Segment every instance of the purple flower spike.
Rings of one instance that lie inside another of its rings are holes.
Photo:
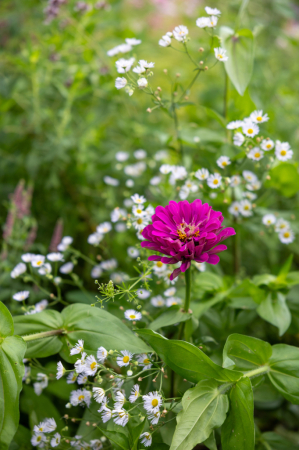
[[[174,264],[181,262],[181,266],[175,269],[171,275],[170,280],[176,278],[181,272],[185,272],[190,267],[192,259],[200,263],[205,262],[216,265],[220,259],[217,254],[227,249],[225,245],[221,244],[222,241],[235,234],[235,230],[232,227],[224,228],[222,226],[223,217],[221,212],[214,211],[207,203],[202,204],[201,200],[198,199],[190,204],[187,200],[178,202],[170,201],[166,207],[158,206],[152,218],[152,224],[145,227],[142,234],[146,241],[141,242],[141,246],[168,256],[153,255],[148,258],[151,261],[160,261],[165,264]]]

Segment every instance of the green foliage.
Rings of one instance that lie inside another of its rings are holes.
[[[266,187],[273,188],[280,192],[284,197],[292,197],[298,192],[299,188],[299,176],[298,171],[297,164],[282,162],[270,170],[269,174],[270,178],[265,184]]]

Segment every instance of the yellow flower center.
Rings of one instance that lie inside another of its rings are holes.
[[[155,407],[157,406],[159,402],[158,401],[157,399],[153,399],[152,402],[152,406]]]
[[[141,209],[137,209],[136,211],[139,215],[140,213],[141,215],[142,211]]]
[[[37,437],[37,442],[40,442],[42,437],[40,436]]]
[[[96,368],[97,364],[96,362],[92,362],[90,365],[90,368],[93,370]]]
[[[260,122],[261,120],[262,122],[262,116],[259,116],[255,119]]]
[[[287,154],[286,150],[281,150],[280,154],[281,152],[281,156],[285,156]]]
[[[149,440],[151,439],[151,435],[150,434],[146,434],[145,437],[148,441]]]
[[[286,238],[290,237],[290,233],[289,232],[285,232],[284,235],[285,239]]]
[[[135,319],[137,317],[133,314],[129,316],[131,319]]]
[[[38,261],[35,263],[39,266],[42,265],[42,261]]]
[[[82,393],[78,398],[78,399],[80,402],[84,400],[84,396]]]
[[[141,223],[143,222],[141,218],[137,220],[138,225],[139,224],[143,224]]]
[[[266,148],[270,149],[272,146],[270,143],[266,145]]]
[[[150,360],[147,358],[146,357],[143,361],[144,364],[150,364]]]
[[[126,363],[128,363],[130,359],[129,356],[124,356],[123,358],[123,362]]]
[[[161,268],[163,265],[164,264],[160,261],[159,261],[156,263],[157,267]]]
[[[125,412],[121,411],[120,413],[119,411],[119,417],[121,417],[121,418],[125,416]]]
[[[247,204],[244,208],[245,210],[249,210],[249,206]]]
[[[40,431],[42,432],[43,431],[43,427],[40,427],[39,430]]]
[[[218,58],[222,59],[223,57],[223,55],[219,54],[218,53]]]
[[[222,166],[226,166],[227,164],[226,160],[225,162],[224,160],[222,163]]]
[[[254,133],[253,132],[253,129],[251,128],[250,128],[246,131],[250,134]]]
[[[257,152],[253,155],[257,158],[258,158],[262,155],[258,152]]]
[[[213,182],[214,185],[217,185],[218,184],[218,180],[216,179],[214,179]]]

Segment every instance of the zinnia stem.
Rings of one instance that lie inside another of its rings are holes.
[[[186,288],[185,295],[185,300],[184,311],[188,313],[188,312],[190,308],[191,287],[191,266],[186,270],[185,275]]]

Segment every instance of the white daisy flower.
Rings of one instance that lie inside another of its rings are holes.
[[[155,212],[155,210],[152,205],[149,205],[145,210],[145,211],[147,214],[147,215],[151,217]]]
[[[88,407],[90,406],[91,398],[91,392],[86,389],[82,388],[84,389],[79,389],[71,392],[70,398],[70,402],[73,406],[77,406],[79,405],[84,406],[84,402]]]
[[[245,180],[249,182],[249,183],[253,183],[257,181],[258,180],[256,175],[252,172],[247,170],[244,170],[242,174]]]
[[[264,139],[261,144],[261,146],[262,150],[267,151],[269,151],[273,149],[274,148],[274,144],[273,140],[269,139]]]
[[[246,190],[247,189],[251,191],[259,190],[261,187],[261,182],[258,180],[255,181],[255,182],[247,184],[246,186]]]
[[[89,355],[85,360],[85,362],[84,373],[87,375],[95,375],[99,366],[94,356],[93,355]]]
[[[230,186],[233,187],[239,186],[241,182],[241,177],[238,175],[233,175],[230,180]]]
[[[259,128],[255,123],[248,121],[247,121],[243,124],[242,129],[244,134],[249,137],[253,137],[259,133]]]
[[[130,71],[131,68],[135,61],[135,58],[130,58],[128,59],[122,58],[115,62],[116,68],[118,73],[126,73],[126,72]]]
[[[127,250],[128,256],[130,256],[132,258],[136,259],[140,254],[139,250],[134,247],[129,247]]]
[[[97,232],[101,234],[104,234],[110,232],[112,229],[112,224],[109,222],[105,222],[97,226]]]
[[[105,361],[108,355],[108,351],[102,346],[98,348],[97,353],[97,358],[99,361],[99,362],[103,364]]]
[[[171,287],[167,289],[164,293],[165,297],[172,297],[174,296],[176,292],[176,288],[175,287]]]
[[[259,111],[255,111],[250,114],[250,119],[255,123],[261,123],[265,122],[269,120],[268,114],[264,114],[263,116],[263,111],[261,110],[257,110]]]
[[[127,84],[127,79],[123,77],[117,77],[115,81],[115,86],[117,89],[121,89],[125,87]]]
[[[50,433],[51,432],[55,431],[55,430],[57,427],[57,425],[54,419],[55,418],[46,418],[44,422],[44,432]]]
[[[233,141],[234,145],[239,146],[240,146],[244,143],[245,139],[244,135],[240,132],[236,132],[238,133],[235,133],[233,137]]]
[[[180,25],[176,27],[175,28],[173,31],[173,35],[176,40],[181,42],[185,42],[187,36],[189,32],[187,27],[183,25]]]
[[[216,27],[216,26],[218,22],[218,17],[213,15],[209,18],[209,22],[208,27],[212,28]]]
[[[112,411],[109,409],[107,408],[103,410],[101,416],[103,423],[105,423],[109,421],[112,417]]]
[[[132,46],[126,43],[122,44],[118,46],[118,51],[121,53],[126,53],[132,50]]]
[[[201,17],[196,20],[196,25],[200,28],[205,28],[210,26],[210,18],[208,17]]]
[[[161,169],[159,169],[162,174],[169,174],[172,170],[173,166],[172,166],[168,164],[164,164],[159,168]]]
[[[114,410],[112,411],[112,415],[114,423],[123,427],[128,423],[129,419],[129,415],[127,411],[122,409],[118,410]]]
[[[161,182],[161,177],[157,176],[154,177],[150,179],[150,183],[152,186],[156,186],[160,184]]]
[[[38,313],[44,310],[48,305],[48,301],[45,299],[44,299],[39,302],[35,304],[35,309],[37,313]]]
[[[64,236],[61,241],[59,245],[57,246],[57,250],[60,251],[64,251],[72,244],[73,240],[73,238],[69,236]]]
[[[148,80],[146,78],[142,77],[143,78],[139,78],[137,81],[138,87],[140,88],[144,88],[148,86]]]
[[[139,196],[138,194],[134,194],[131,198],[132,199],[134,203],[138,204],[142,204],[146,202],[146,198],[143,196]]]
[[[178,305],[182,303],[182,300],[180,298],[176,297],[170,297],[166,299],[166,306],[169,307],[176,305]]]
[[[145,72],[146,72],[146,68],[141,66],[135,66],[137,67],[133,68],[132,72],[133,70],[134,73],[141,74]]]
[[[220,47],[216,48],[214,48],[214,51],[216,59],[220,61],[224,62],[228,60],[228,56],[226,54],[226,50]]]
[[[115,394],[115,400],[114,409],[117,410],[121,410],[124,405],[126,401],[126,399],[122,392],[121,391],[117,391]]]
[[[84,351],[83,353],[82,351],[81,358],[76,361],[74,365],[75,369],[78,374],[83,373],[85,370],[85,360],[87,355]]]
[[[146,447],[147,447],[151,446],[152,442],[152,437],[150,433],[149,432],[145,432],[141,434],[139,438],[140,439],[142,444]]]
[[[215,189],[219,187],[220,187],[222,178],[220,174],[216,173],[212,174],[210,174],[207,180],[207,183],[210,188]]]
[[[150,219],[146,216],[142,217],[136,217],[132,218],[132,223],[135,229],[139,231],[142,231],[149,223]]]
[[[117,363],[120,367],[127,366],[128,366],[130,362],[133,357],[133,354],[130,352],[126,350],[124,350],[120,352],[121,354],[121,356],[118,356],[116,361]]]
[[[77,376],[78,376],[76,372],[72,372],[68,374],[67,377],[67,384],[72,384],[76,382],[77,378]]]
[[[51,447],[57,447],[60,443],[61,439],[61,435],[59,433],[55,433],[50,442]]]
[[[65,369],[62,363],[60,362],[58,362],[57,365],[57,372],[56,379],[60,379],[64,374],[65,373]]]
[[[166,35],[165,35],[158,41],[159,45],[163,47],[167,47],[171,45],[171,37],[170,37]]]
[[[78,375],[77,382],[80,385],[85,384],[88,380],[88,376],[83,373],[82,373]]]
[[[151,425],[156,425],[159,421],[160,415],[160,411],[155,411],[157,412],[152,412],[148,414],[148,420],[150,421]]]
[[[243,121],[239,120],[234,121],[230,122],[229,122],[226,127],[226,128],[230,130],[234,130],[242,127],[243,125]]]
[[[26,253],[21,256],[21,259],[26,263],[32,262],[33,260],[37,255],[30,253]]]
[[[78,354],[82,352],[83,352],[84,348],[84,340],[80,339],[79,339],[77,343],[75,345],[70,351],[70,353],[71,355]]]
[[[60,267],[59,271],[64,274],[68,274],[72,272],[74,267],[74,264],[72,262],[68,262],[64,264]]]
[[[87,242],[91,245],[97,246],[102,240],[104,236],[102,234],[95,232],[88,236]]]
[[[255,200],[257,197],[257,195],[251,192],[248,192],[246,191],[242,193],[242,196],[250,200],[251,201]]]
[[[216,162],[219,167],[223,169],[226,167],[226,166],[231,164],[231,162],[229,158],[230,157],[224,156],[220,156],[222,157],[218,158]]]
[[[150,296],[150,292],[148,290],[144,289],[139,289],[137,292],[137,294],[138,298],[143,300],[148,298]]]
[[[276,223],[276,218],[274,214],[267,214],[265,215],[264,215],[262,219],[262,223],[267,226],[270,226]]]
[[[31,439],[31,444],[35,447],[40,447],[40,448],[44,447],[46,441],[46,437],[43,433],[39,432],[33,435]]]
[[[93,390],[93,397],[97,403],[102,403],[105,397],[105,390],[99,387],[93,387],[92,392]]]
[[[167,269],[167,265],[163,263],[160,261],[157,261],[153,262],[153,269],[156,275],[161,273],[165,271]]]
[[[145,370],[150,369],[152,365],[148,355],[144,353],[145,354],[142,354],[138,355],[137,359],[138,363],[138,365],[142,366],[144,371]]]
[[[198,191],[198,187],[195,183],[190,180],[187,180],[185,183],[184,187],[190,191],[190,192],[194,192],[193,193]]]
[[[17,264],[11,272],[10,274],[11,278],[15,279],[22,274],[26,272],[27,269],[26,264],[22,263]]]
[[[127,38],[126,37],[125,42],[128,44],[132,46],[135,46],[141,44],[142,41],[140,39],[132,38]]]
[[[229,213],[236,217],[240,214],[240,206],[239,202],[236,201],[232,203],[228,209]]]
[[[40,385],[41,385],[43,389],[47,387],[48,385],[48,376],[46,374],[42,373],[38,373],[37,375],[37,379],[40,383]]]
[[[154,392],[150,392],[149,394],[145,395],[142,396],[142,397],[144,404],[144,409],[149,413],[157,412],[159,409],[162,403],[162,398],[158,392],[156,391]]]
[[[152,297],[151,300],[151,304],[155,307],[163,307],[165,305],[165,301],[161,295],[157,295],[159,296]]]
[[[114,270],[117,266],[118,264],[116,259],[115,258],[111,258],[111,259],[104,261],[102,261],[100,265],[101,265],[102,269],[107,270],[107,271]]]
[[[44,433],[45,431],[45,420],[44,422],[40,422],[38,425],[34,425],[33,430],[34,433]]]
[[[99,265],[94,266],[91,271],[91,277],[95,279],[100,277],[102,275],[103,271],[101,265],[102,264],[97,264]]]
[[[285,230],[280,232],[278,236],[280,241],[285,244],[288,244],[293,242],[295,238],[295,236],[292,230],[290,228],[289,230]]]
[[[62,253],[58,252],[52,252],[47,255],[47,259],[52,262],[62,261],[64,257]]]
[[[261,160],[264,156],[264,152],[258,147],[254,147],[248,152],[247,157],[250,159],[257,161]]]
[[[243,200],[239,203],[240,207],[240,212],[242,216],[246,217],[250,217],[252,214],[252,205],[250,201],[246,200]]]
[[[197,269],[198,270],[201,272],[204,272],[206,269],[206,265],[203,261],[203,263],[194,262],[194,265]]]
[[[31,265],[36,268],[36,267],[40,267],[44,264],[45,258],[45,256],[41,255],[34,255],[34,257],[31,261]]]
[[[17,301],[23,301],[27,299],[29,297],[30,293],[29,291],[21,291],[17,293],[12,296],[13,299]]]
[[[137,321],[142,319],[142,315],[141,313],[136,311],[132,309],[128,309],[130,310],[125,311],[124,316],[125,314],[125,318],[131,321]]]
[[[114,186],[114,187],[119,185],[119,180],[115,178],[109,176],[105,176],[104,175],[103,180],[107,185]]]
[[[210,15],[214,15],[217,16],[221,14],[221,12],[216,8],[212,8],[208,6],[206,6],[205,9],[206,13]]]
[[[115,154],[115,159],[120,162],[122,162],[126,161],[129,157],[129,153],[124,151],[120,151]]]
[[[140,388],[138,384],[135,384],[132,389],[131,392],[130,396],[129,397],[129,401],[130,403],[134,403],[138,398],[140,394],[139,395]]]
[[[290,148],[290,146],[287,142],[283,143],[280,143],[280,141],[276,141],[275,155],[279,161],[286,161],[292,158],[293,156],[293,152]]]
[[[44,265],[38,269],[38,273],[43,276],[51,273],[52,271],[52,267],[50,263],[44,263]]]
[[[275,231],[278,232],[284,231],[286,230],[290,230],[290,223],[282,218],[278,219],[275,225]]]
[[[205,180],[207,179],[209,175],[209,171],[207,169],[203,168],[198,170],[197,170],[194,175],[197,179],[201,180]]]
[[[148,62],[145,60],[139,60],[139,62],[138,62],[140,66],[145,68],[146,69],[154,68],[155,63],[153,62]],[[145,154],[144,158],[146,156]],[[135,155],[136,151],[134,154]],[[143,151],[144,153],[144,150]]]
[[[108,406],[108,400],[107,396],[105,396],[102,401],[100,409],[99,408],[98,412],[101,412],[107,409],[109,409]]]

